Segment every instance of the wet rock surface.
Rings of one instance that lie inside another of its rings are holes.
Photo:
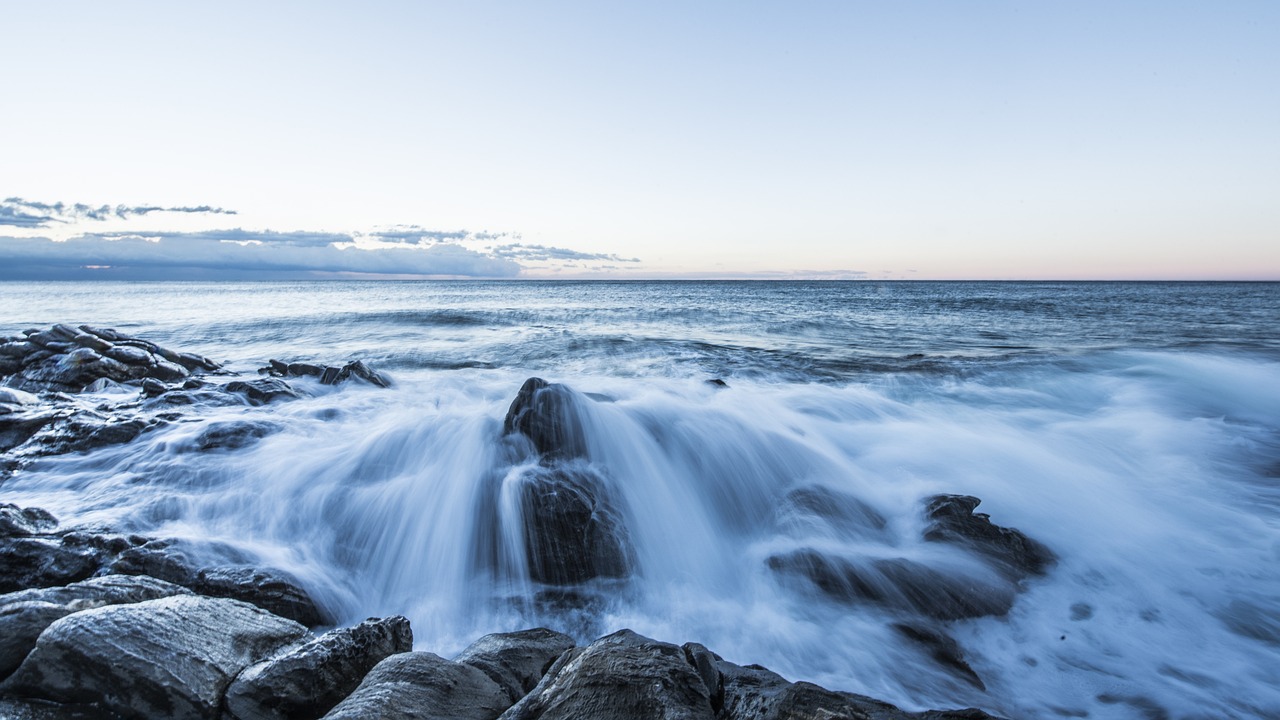
[[[302,362],[287,363],[272,359],[267,366],[259,369],[258,373],[279,377],[314,377],[323,385],[334,385],[353,380],[362,382],[383,388],[391,387],[392,383],[389,377],[359,360],[349,362],[339,367]]]
[[[585,457],[587,450],[585,434],[577,405],[580,400],[575,392],[565,385],[548,383],[540,378],[527,379],[510,406],[504,420],[504,434],[520,433],[531,442],[535,450],[547,460],[561,460]]]
[[[624,577],[630,573],[633,553],[621,515],[603,477],[596,471],[584,465],[562,464],[551,468],[539,467],[528,469],[517,482],[527,566],[530,578],[537,582],[555,585],[577,584],[599,577]]]
[[[479,639],[457,656],[453,661],[476,667],[505,690],[513,704],[533,689],[553,662],[564,653],[575,646],[574,640],[569,636],[543,628],[538,628],[519,632],[490,634]]]
[[[1002,527],[991,523],[989,515],[973,512],[982,501],[974,496],[952,495],[936,495],[926,501],[926,516],[931,521],[924,534],[926,540],[960,545],[984,556],[999,569],[1016,579],[1031,575],[1043,575],[1056,561],[1055,555],[1045,546],[1015,529]]]
[[[505,691],[482,671],[469,665],[449,661],[428,652],[411,652],[395,655],[381,662],[370,671],[358,688],[323,718],[327,720],[363,720],[367,718],[446,720],[492,720],[512,704]]]

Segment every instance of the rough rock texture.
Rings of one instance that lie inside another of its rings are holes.
[[[6,503],[0,503],[0,537],[26,536],[49,532],[56,528],[58,521],[53,515],[40,508],[21,508],[17,505]]]
[[[215,450],[231,450],[243,448],[256,443],[263,438],[282,429],[281,425],[269,421],[253,420],[224,420],[207,423],[193,443],[196,450],[204,452]]]
[[[293,578],[278,570],[240,566],[209,567],[198,571],[190,584],[191,588],[202,595],[231,598],[248,602],[275,614],[298,622],[310,627],[331,624],[334,620],[323,612]]]
[[[587,447],[581,419],[576,404],[579,400],[571,389],[564,385],[550,384],[537,377],[526,380],[509,408],[504,421],[504,434],[521,433],[529,439],[538,453],[548,460],[577,458],[586,456]]]
[[[244,396],[251,405],[261,405],[280,400],[296,399],[301,396],[284,381],[274,378],[264,378],[250,381],[234,381],[222,386],[226,392],[240,394]]]
[[[305,627],[239,601],[182,595],[127,605],[116,605],[78,612],[54,622],[40,637],[36,646],[16,672],[0,685],[0,694],[39,698],[66,703],[97,703],[128,718],[217,718],[224,690],[242,669],[307,634]]]
[[[190,372],[218,370],[219,364],[197,355],[175,352],[146,341],[107,329],[98,329],[83,325],[77,328],[59,323],[48,329],[30,331],[25,339],[0,343],[0,375],[10,375],[8,383],[15,388],[32,392],[48,391],[78,393],[99,380],[121,383],[151,378],[161,381],[173,381],[186,377]]]
[[[427,652],[411,652],[390,656],[367,674],[359,687],[325,716],[325,720],[366,720],[370,718],[385,720],[493,720],[511,704],[506,692],[482,671],[469,665],[449,661]]]
[[[937,495],[926,500],[926,515],[931,521],[924,535],[926,540],[958,544],[985,556],[1008,575],[1018,578],[1028,575],[1041,575],[1056,562],[1056,557],[1048,548],[1015,529],[1005,528],[991,523],[988,515],[973,511],[982,501],[973,496],[950,495]]]
[[[562,464],[551,468],[541,467],[530,468],[519,480],[518,498],[521,511],[526,560],[530,578],[538,582],[556,585],[577,584],[599,577],[625,577],[631,572],[633,552],[621,515],[603,477],[593,469],[580,464]]]
[[[353,379],[359,380],[379,387],[386,388],[391,386],[391,381],[387,376],[375,370],[360,360],[352,361],[341,367],[325,366],[302,362],[288,363],[273,359],[269,361],[269,365],[259,369],[259,373],[272,375],[278,377],[315,377],[324,385],[334,385]]]
[[[24,590],[0,596],[0,679],[6,677],[16,669],[35,646],[39,635],[56,620],[82,610],[108,605],[133,603],[189,593],[185,588],[145,576],[105,576],[90,579],[63,587]]]
[[[400,615],[384,619],[369,619],[353,627],[334,630],[244,670],[228,688],[225,701],[228,714],[238,720],[283,720],[287,718],[316,718],[326,713],[356,689],[369,671],[388,656],[412,651],[412,634],[408,620]]]
[[[100,563],[99,551],[69,543],[63,538],[42,537],[0,537],[0,593],[8,593],[31,588],[41,588],[63,585],[86,579],[95,573]]]
[[[832,599],[852,603],[867,602],[943,620],[1005,615],[1013,605],[1017,587],[999,577],[984,578],[941,571],[904,558],[853,559],[827,555],[815,550],[806,549],[768,558],[768,563],[773,570],[803,575]]]
[[[497,633],[484,636],[465,649],[454,661],[473,666],[482,671],[508,693],[511,703],[515,703],[535,687],[553,662],[564,653],[575,646],[574,640],[568,636],[545,628],[538,628],[510,633]]]
[[[536,688],[503,715],[504,720],[523,720],[569,718],[613,718],[617,720],[659,718],[667,720],[709,720],[715,717],[707,687],[680,647],[646,638],[627,629],[599,639],[586,648],[569,650],[553,664]]]

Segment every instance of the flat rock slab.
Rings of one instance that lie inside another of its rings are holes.
[[[40,637],[36,646],[16,672],[0,686],[0,694],[44,699],[66,703],[96,703],[127,718],[217,718],[224,691],[244,668],[308,634],[305,627],[240,601],[184,595],[126,605],[117,605],[82,611],[55,621]]]
[[[637,720],[659,718],[666,720],[712,720],[715,716],[706,684],[678,646],[648,639],[627,629],[599,639],[586,648],[569,650],[556,661],[535,689],[502,716],[503,720],[518,720],[588,718],[610,718],[616,720]]]
[[[330,710],[358,687],[368,672],[388,656],[412,651],[412,634],[408,620],[401,615],[383,619],[369,619],[353,627],[334,630],[308,642],[282,652],[243,671],[228,689],[225,700],[228,715],[237,720],[283,720],[287,718],[316,718]]]
[[[506,692],[480,670],[469,665],[449,661],[427,652],[411,652],[391,656],[377,665],[354,692],[325,716],[323,720],[366,720],[370,718],[385,720],[494,720],[511,704]]]

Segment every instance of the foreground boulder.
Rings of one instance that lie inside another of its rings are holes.
[[[510,706],[511,702],[506,692],[482,671],[470,665],[449,661],[428,652],[409,652],[391,656],[374,667],[355,691],[324,716],[325,720],[365,720],[372,718],[392,720],[492,720]]]
[[[0,694],[44,699],[64,703],[94,703],[128,718],[218,718],[223,694],[239,671],[308,633],[303,626],[239,601],[181,595],[127,605],[116,605],[83,611],[54,622],[42,635],[19,669],[0,685]]]
[[[190,593],[188,589],[146,576],[133,577],[116,575],[92,578],[63,587],[24,590],[0,596],[0,679],[6,677],[16,669],[35,646],[41,633],[55,621],[79,611],[109,605],[134,603]]]
[[[931,522],[924,534],[925,540],[958,544],[985,557],[1000,570],[1014,579],[1019,579],[1028,575],[1043,575],[1056,561],[1056,557],[1048,548],[1015,529],[1002,527],[991,523],[988,515],[973,512],[982,501],[974,496],[952,495],[936,495],[926,501],[926,515]]]
[[[532,690],[542,678],[549,667],[558,657],[575,646],[573,639],[566,635],[544,628],[538,628],[518,632],[489,634],[481,638],[465,649],[454,661],[476,667],[505,690],[513,704]]]
[[[400,615],[384,619],[369,619],[353,627],[334,630],[308,642],[282,652],[243,671],[227,690],[225,703],[228,714],[238,720],[284,720],[288,718],[315,718],[325,714],[357,688],[370,670],[387,657],[412,650],[412,634],[408,620]]]
[[[519,483],[517,494],[521,516],[526,564],[531,580],[552,585],[566,585],[582,583],[595,578],[617,578],[629,575],[633,564],[633,550],[620,512],[603,476],[595,470],[585,465],[573,463],[547,467],[532,467],[513,481]]]
[[[612,718],[616,720],[659,718],[666,720],[711,720],[715,717],[709,690],[680,647],[646,638],[627,629],[597,640],[588,647],[570,650],[558,659],[535,688],[501,717],[505,720],[518,720],[586,718]]]

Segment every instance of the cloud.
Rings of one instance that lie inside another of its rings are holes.
[[[534,261],[590,261],[594,260],[616,262],[635,263],[642,262],[637,258],[624,258],[615,254],[595,253],[586,253],[568,249],[531,244],[514,243],[495,247],[491,250],[494,256],[515,260]]]
[[[46,203],[11,197],[0,202],[0,226],[31,228],[43,228],[55,225],[85,221],[101,221],[114,218],[123,219],[155,213],[221,214],[236,215],[235,211],[205,205],[180,207],[108,205],[92,206],[79,203]]]
[[[226,231],[150,233],[146,234],[88,233],[59,243],[45,238],[0,238],[0,279],[116,277],[135,279],[166,279],[196,275],[213,279],[261,277],[316,277],[337,273],[379,276],[425,276],[514,277],[522,268],[513,260],[477,252],[452,243],[440,243],[424,247],[408,245],[370,248],[356,247],[352,235],[306,232],[254,232],[235,229]]]

